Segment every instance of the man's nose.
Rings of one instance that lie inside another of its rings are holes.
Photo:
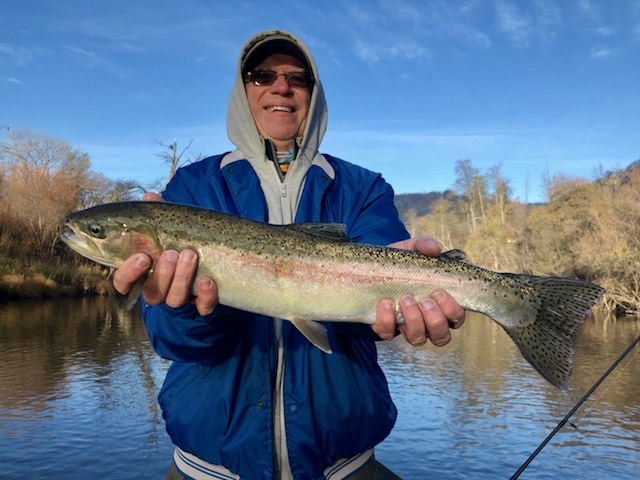
[[[274,82],[272,86],[272,91],[280,93],[287,93],[291,91],[291,88],[284,74],[279,74]]]

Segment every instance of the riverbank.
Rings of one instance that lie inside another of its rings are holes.
[[[12,300],[29,299],[38,299],[62,297],[72,297],[115,294],[110,278],[110,271],[99,266],[89,265],[68,266],[45,264],[38,265],[30,263],[29,268],[22,269],[12,268],[12,272],[0,271],[0,302]]]

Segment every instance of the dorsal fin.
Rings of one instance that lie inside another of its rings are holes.
[[[456,260],[461,261],[465,260],[466,256],[465,252],[461,250],[457,249],[451,249],[453,250],[446,251],[441,253],[439,257],[445,259]]]

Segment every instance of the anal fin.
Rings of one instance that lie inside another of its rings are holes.
[[[332,352],[328,339],[326,328],[321,323],[314,321],[302,320],[292,320],[291,323],[315,346],[326,353],[331,354]]]

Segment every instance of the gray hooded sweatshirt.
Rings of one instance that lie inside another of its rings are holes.
[[[322,155],[317,152],[327,126],[327,107],[324,93],[315,62],[311,53],[301,41],[289,33],[278,30],[264,31],[250,38],[242,48],[236,71],[236,78],[232,90],[228,109],[227,122],[228,137],[238,149],[223,159],[222,166],[244,157],[249,160],[257,174],[266,198],[270,224],[284,224],[293,223],[296,211],[308,169],[314,163],[322,166],[332,178],[333,171]],[[305,55],[315,81],[310,100],[310,106],[303,136],[296,139],[298,148],[296,157],[292,163],[286,176],[282,180],[277,166],[266,154],[265,140],[259,133],[248,104],[242,70],[247,55],[254,47],[266,41],[280,38],[288,40],[295,44]]]

